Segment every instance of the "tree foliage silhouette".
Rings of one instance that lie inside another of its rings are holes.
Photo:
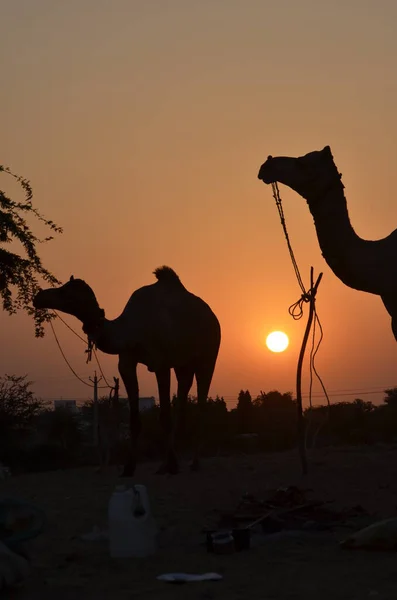
[[[44,267],[37,251],[37,246],[54,238],[50,235],[42,240],[34,234],[25,220],[25,216],[34,216],[54,233],[61,233],[62,229],[52,221],[44,218],[32,204],[33,192],[29,181],[13,173],[7,168],[0,164],[0,173],[7,174],[14,178],[21,186],[25,197],[23,201],[15,201],[8,197],[4,191],[0,190],[0,297],[3,309],[11,315],[22,309],[34,318],[36,336],[41,338],[44,334],[43,323],[51,319],[51,315],[48,311],[35,309],[31,303],[33,296],[40,290],[39,277],[51,285],[60,284],[54,275]],[[22,244],[24,255],[18,254],[7,249],[3,246],[12,243]]]
[[[0,434],[1,442],[3,442],[11,436],[22,430],[31,424],[33,419],[40,413],[43,408],[43,403],[35,397],[34,393],[30,390],[31,382],[26,380],[26,376],[5,375],[0,377]]]
[[[397,408],[397,388],[392,388],[390,389],[386,389],[385,392],[386,395],[384,399],[384,402],[388,407],[393,408]]]
[[[249,391],[240,390],[238,397],[236,410],[239,429],[239,433],[250,433],[252,429],[254,417],[253,409],[254,407],[251,395]]]

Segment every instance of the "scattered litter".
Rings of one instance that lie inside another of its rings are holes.
[[[340,543],[340,547],[347,549],[363,549],[389,551],[397,551],[397,518],[391,518],[377,522],[356,532]]]
[[[357,521],[360,521],[360,526],[367,526],[369,519],[368,513],[359,505],[342,511],[333,510],[327,506],[331,501],[313,500],[307,496],[311,489],[300,489],[292,486],[271,491],[266,499],[257,499],[251,494],[245,493],[233,512],[216,511],[221,514],[216,525],[205,529],[207,549],[210,552],[219,551],[220,547],[214,548],[214,539],[216,535],[229,533],[233,535],[235,550],[250,549],[252,534],[268,535],[278,533],[291,531],[314,532],[328,531],[343,527],[357,528]],[[397,521],[396,519],[395,537],[397,546]]]
[[[223,579],[222,575],[215,573],[193,574],[181,573],[170,573],[157,576],[158,580],[170,583],[185,583],[189,582],[212,581],[217,581]]]
[[[311,500],[306,495],[313,490],[302,490],[293,486],[281,488],[269,493],[267,499],[258,499],[247,493],[243,495],[235,510],[230,512],[218,511],[219,517],[217,524],[212,523],[212,527],[203,528],[206,536],[207,551],[225,554],[248,549],[257,542],[255,535],[263,542],[271,535],[284,535],[294,532],[298,534],[346,529],[357,530],[340,542],[340,547],[346,549],[364,549],[382,551],[397,551],[397,518],[390,518],[370,524],[371,516],[360,504],[340,511],[327,507],[332,501]]]
[[[109,538],[108,531],[106,530],[101,530],[98,526],[94,526],[91,532],[81,535],[80,538],[81,539],[85,541],[107,541]]]
[[[206,531],[206,537],[207,551],[219,554],[229,554],[239,551],[250,549],[251,531],[249,528],[237,528],[237,529],[222,531]]]
[[[235,542],[234,537],[231,531],[227,531],[211,534],[210,533],[210,538],[212,547],[212,551],[218,554],[229,554],[234,553],[235,549]]]

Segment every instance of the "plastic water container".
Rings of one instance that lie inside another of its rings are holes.
[[[124,486],[118,486],[110,499],[108,511],[109,537],[110,554],[112,558],[145,557],[154,554],[157,549],[157,528],[150,510],[149,500],[146,487],[142,485],[136,485],[131,488]]]

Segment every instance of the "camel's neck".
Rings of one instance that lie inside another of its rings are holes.
[[[146,363],[145,356],[142,352],[141,344],[139,342],[140,339],[136,331],[134,322],[125,318],[125,314],[123,312],[120,316],[113,320],[103,318],[98,324],[96,329],[89,334],[99,350],[107,354],[117,355],[127,351],[145,365]]]
[[[90,301],[83,304],[73,312],[74,316],[82,322],[84,332],[95,344],[101,351],[111,354],[118,354],[120,351],[120,344],[122,332],[119,322],[119,319],[111,320],[105,318],[105,311],[99,305],[93,293]]]
[[[101,318],[95,323],[91,323],[91,329],[88,331],[83,323],[83,329],[94,342],[99,350],[105,353],[114,355],[118,354],[123,350],[124,338],[122,325],[120,322],[120,318],[113,320],[109,320],[105,318]]]
[[[338,186],[330,189],[324,193],[321,197],[308,199],[309,208],[314,220],[320,247],[326,261],[330,264],[331,268],[336,267],[339,262],[343,261],[347,251],[353,246],[358,243],[360,239],[355,232],[351,224],[349,217],[346,200],[342,188]]]
[[[371,291],[367,286],[365,269],[359,269],[354,257],[360,254],[361,247],[366,244],[354,231],[349,218],[346,199],[341,185],[331,187],[318,196],[312,196],[307,201],[314,220],[319,244],[324,258],[337,277],[349,286],[366,291]]]
[[[83,330],[87,335],[95,344],[97,348],[106,354],[119,354],[124,348],[126,340],[125,339],[125,333],[121,319],[119,318],[113,320],[105,319],[105,312],[100,308],[95,317],[92,314],[89,319],[84,320],[80,318],[83,323]]]

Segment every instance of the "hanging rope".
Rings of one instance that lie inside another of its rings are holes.
[[[283,210],[282,203],[277,182],[272,183],[273,194],[279,214],[280,218],[287,244],[291,259],[298,282],[302,292],[302,295],[305,296],[306,292],[293,251],[289,238],[288,232],[286,227],[286,223]],[[306,298],[304,301],[308,301]]]
[[[313,374],[314,372],[320,383],[327,400],[328,408],[327,420],[329,419],[330,411],[330,405],[329,398],[322,380],[317,371],[315,365],[315,358],[323,337],[323,332],[320,320],[317,313],[315,302],[315,298],[322,276],[321,272],[315,284],[313,278],[313,267],[311,267],[310,282],[310,289],[306,291],[293,251],[289,238],[281,199],[277,182],[272,183],[273,196],[275,200],[294,270],[299,285],[302,293],[298,301],[291,305],[288,310],[294,320],[298,320],[302,318],[303,314],[303,303],[310,303],[309,315],[298,361],[297,372],[297,382],[298,430],[298,442],[303,474],[307,474],[306,440],[311,421],[309,417],[309,425],[306,429],[303,417],[303,412],[301,386],[301,377],[303,361],[310,330],[313,323],[312,344],[309,361],[310,367],[309,405],[311,410],[309,414],[312,418],[312,396]],[[315,348],[316,325],[318,325],[320,332],[320,338]],[[317,430],[313,439],[314,440],[322,426],[326,421],[323,422]]]
[[[90,339],[88,339],[88,343],[87,348],[85,351],[86,354],[87,352],[87,357],[86,364],[88,364],[92,359],[92,353],[94,349],[94,342]]]
[[[330,421],[331,415],[331,406],[328,394],[322,380],[315,367],[314,363],[314,359],[323,338],[323,332],[321,324],[316,311],[314,306],[314,317],[313,330],[312,347],[310,355],[310,385],[309,400],[310,410],[308,424],[305,434],[305,445],[312,425],[314,414],[313,409],[311,391],[312,393],[313,371],[320,383],[327,401],[327,410],[324,418],[318,425],[312,436],[311,448],[314,448],[316,443],[317,437],[322,428]],[[314,351],[314,343],[316,327],[317,323],[320,330],[320,338],[316,348]]]
[[[63,357],[66,363],[71,371],[78,380],[84,384],[92,388],[94,386],[87,382],[82,379],[74,370],[67,359],[62,349],[61,345],[59,341],[52,323],[52,321],[50,321],[50,325],[55,338],[56,342]]]
[[[92,360],[92,353],[94,349],[94,343],[89,337],[87,341],[73,329],[55,310],[53,311],[56,315],[67,328],[76,336],[87,345],[87,349],[84,351],[87,353],[87,357],[86,364]],[[101,371],[101,369],[98,358],[96,359],[99,367]],[[106,381],[105,377],[103,376],[105,381]]]
[[[329,397],[324,384],[321,378],[316,369],[314,360],[319,348],[323,338],[323,330],[315,307],[314,314],[313,330],[312,339],[312,345],[310,357],[310,392],[309,396],[310,408],[312,408],[312,398],[311,394],[313,377],[313,371],[319,381],[327,401],[328,406],[330,406],[330,402]],[[314,348],[316,329],[317,324],[320,331],[320,336],[319,340],[315,349]]]
[[[104,374],[100,363],[96,352],[94,347],[92,347],[93,352],[101,374],[106,384],[106,386],[112,389],[113,389],[111,385],[108,382]]]
[[[77,379],[89,387],[93,388],[94,386],[87,382],[82,379],[75,371],[66,357],[55,331],[52,321],[50,321],[50,325],[55,339],[62,356],[71,371]],[[97,363],[101,373],[106,385],[102,386],[98,386],[98,389],[102,389],[111,388],[105,377],[101,366],[98,358],[93,347],[94,345],[90,339],[88,342],[88,347],[86,351],[89,355],[89,357],[86,362],[92,359],[91,358],[92,351],[94,351]],[[70,326],[66,322],[54,309],[54,313],[68,329],[82,341],[86,344],[86,340],[81,336]]]
[[[283,209],[282,202],[277,182],[273,182],[272,185],[273,196],[275,200],[291,259],[296,277],[302,293],[301,297],[289,307],[288,312],[294,320],[298,320],[302,318],[303,314],[303,307],[304,303],[310,303],[313,291],[313,287],[308,291],[306,291],[290,241]],[[310,375],[309,398],[309,405],[312,409],[312,394],[313,372],[319,381],[327,400],[328,405],[330,405],[329,397],[323,382],[315,367],[315,358],[323,338],[323,331],[319,317],[314,303],[312,344],[309,362]],[[315,343],[316,325],[318,325],[320,332],[320,338],[317,344],[316,348],[314,348]]]
[[[61,316],[61,315],[54,310],[53,311],[54,313],[61,322],[76,336],[82,341],[86,344],[87,343],[85,339],[74,330]]]

